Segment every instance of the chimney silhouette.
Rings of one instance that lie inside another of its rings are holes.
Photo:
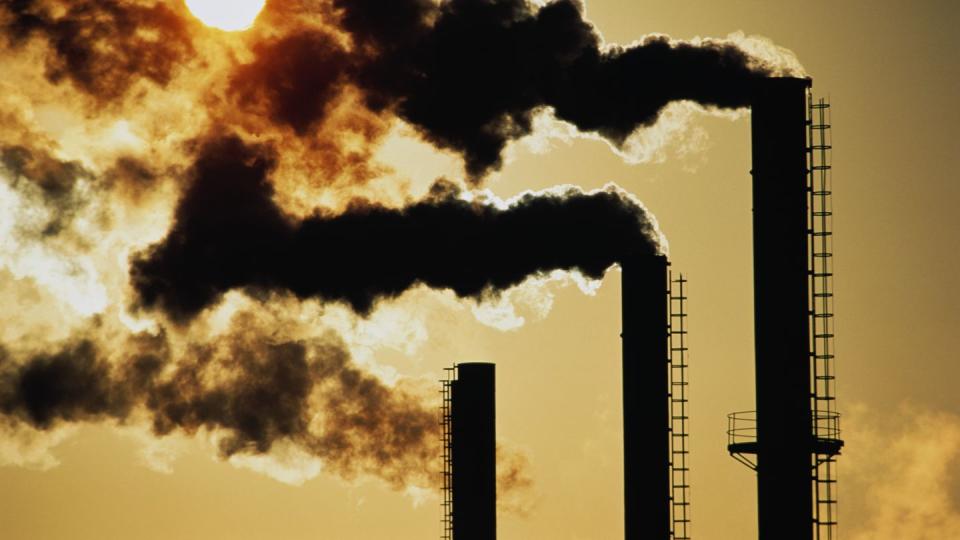
[[[823,114],[830,104],[807,102],[811,79],[773,78],[757,82],[752,99],[752,154],[756,413],[731,413],[729,453],[757,471],[759,540],[807,540],[833,536],[837,522],[834,460],[845,443],[839,438],[839,415],[835,407],[833,360],[831,210],[827,131],[830,127]]]
[[[651,539],[669,540],[671,524],[669,415],[668,294],[668,261],[664,255],[635,255],[626,258],[622,264],[622,362],[624,443],[624,498],[625,538],[629,540]]]
[[[450,382],[450,425],[451,429],[450,454],[452,465],[452,531],[454,540],[496,540],[496,453],[495,430],[495,365],[491,363],[461,363],[456,366],[456,379]]]
[[[811,446],[812,430],[809,343],[808,230],[806,132],[806,93],[811,81],[797,78],[771,78],[757,84],[752,104],[753,247],[754,252],[755,357],[757,428],[757,464],[759,539],[764,540],[808,540],[812,538]]]

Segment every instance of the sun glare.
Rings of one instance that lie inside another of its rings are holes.
[[[240,31],[250,28],[258,15],[264,7],[266,0],[186,0],[186,4],[192,14],[206,25],[227,31]]]

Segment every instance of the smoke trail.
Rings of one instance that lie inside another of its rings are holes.
[[[499,441],[496,447],[497,491],[497,511],[504,514],[511,514],[525,517],[529,515],[536,502],[531,495],[534,485],[534,481],[530,471],[529,457],[518,449],[506,447]]]
[[[348,55],[329,33],[317,31],[304,31],[271,41],[257,43],[254,47],[255,61],[239,66],[232,75],[230,89],[238,106],[253,109],[276,124],[291,126],[300,136],[306,134],[313,123],[325,115],[327,106],[333,101],[342,85],[346,83],[346,69],[349,65],[350,59]]]
[[[420,485],[432,485],[440,446],[435,412],[414,395],[400,389],[390,388],[353,365],[343,343],[335,336],[305,341],[273,341],[240,321],[229,335],[215,342],[195,346],[175,361],[163,336],[135,336],[122,360],[110,362],[97,345],[84,339],[53,353],[41,353],[19,364],[0,359],[0,413],[40,429],[50,429],[62,423],[112,421],[127,422],[145,413],[156,436],[177,432],[193,434],[201,430],[220,434],[221,456],[268,453],[277,441],[287,441],[323,460],[325,468],[349,479],[359,473],[374,474],[398,487],[420,480]]]
[[[83,325],[84,317],[122,311],[126,269],[109,264],[164,233],[166,219],[131,221],[125,210],[155,211],[146,203],[180,173],[185,155],[196,155],[165,239],[131,258],[130,280],[140,305],[161,310],[185,324],[229,290],[289,291],[299,297],[346,303],[361,313],[419,283],[474,298],[518,284],[531,275],[566,268],[597,279],[629,251],[657,251],[656,226],[634,199],[615,188],[587,193],[571,188],[523,196],[507,205],[463,193],[441,181],[426,199],[398,209],[354,199],[341,215],[302,212],[291,218],[303,187],[359,184],[380,174],[372,156],[397,117],[414,127],[429,143],[460,154],[474,183],[498,167],[508,141],[529,133],[533,116],[547,107],[560,119],[621,145],[639,127],[653,123],[667,103],[683,99],[726,109],[747,106],[752,82],[780,72],[731,42],[705,40],[687,44],[656,35],[626,47],[606,47],[577,0],[555,0],[540,8],[524,0],[271,0],[253,31],[227,40],[193,20],[182,3],[156,0],[13,0],[0,3],[0,54],[12,73],[0,105],[0,172],[10,187],[3,214],[32,216],[30,223],[1,218],[7,254],[43,246],[44,268],[20,255],[30,280],[7,280],[5,291],[43,290],[52,300],[16,334],[18,350],[40,350],[48,324],[63,334]],[[291,441],[345,476],[368,471],[400,484],[436,454],[433,416],[410,394],[391,389],[354,367],[339,340],[266,339],[269,332],[237,332],[174,354],[163,340],[142,338],[118,359],[116,329],[100,329],[60,350],[50,349],[18,364],[0,354],[0,414],[46,430],[63,422],[126,421],[146,413],[156,433],[217,431],[224,455],[268,452],[277,441]],[[141,141],[127,154],[104,138],[121,119]],[[62,115],[86,129],[55,130],[39,120]],[[57,151],[66,132],[94,143]],[[242,137],[216,137],[182,144],[205,132],[240,133]],[[16,131],[37,130],[37,137],[12,137]],[[53,100],[63,111],[42,109]],[[74,311],[52,309],[67,303]]]
[[[578,0],[555,0],[539,8],[525,0],[458,0],[436,3],[425,0],[400,0],[384,9],[383,3],[366,0],[334,0],[342,15],[341,23],[370,56],[358,69],[357,81],[368,93],[371,108],[389,109],[418,128],[434,144],[463,154],[468,174],[476,178],[501,165],[501,153],[508,141],[530,133],[533,114],[542,107],[552,107],[558,119],[570,122],[585,132],[595,132],[620,145],[639,127],[653,123],[664,106],[675,100],[692,100],[704,105],[728,108],[747,107],[752,82],[776,73],[776,66],[767,66],[731,42],[711,39],[693,43],[673,41],[665,36],[654,36],[627,47],[603,47],[600,35],[584,17]]]
[[[231,289],[289,290],[301,298],[311,297],[347,303],[360,313],[367,313],[378,299],[393,297],[418,284],[452,290],[461,297],[477,297],[521,283],[529,276],[557,270],[576,270],[595,279],[629,252],[657,252],[655,224],[648,218],[642,206],[625,193],[614,188],[587,193],[571,188],[560,192],[524,195],[505,208],[481,202],[467,202],[451,184],[437,183],[428,198],[397,210],[357,199],[341,215],[316,215],[297,223],[287,218],[271,199],[273,189],[267,180],[272,158],[265,149],[247,145],[231,136],[206,143],[192,172],[192,182],[176,210],[176,222],[164,241],[138,256],[132,265],[132,281],[145,307],[160,307],[177,320],[186,321]]]
[[[14,46],[21,46],[30,38],[37,37],[48,43],[51,51],[46,60],[46,76],[51,82],[70,81],[77,89],[102,102],[120,97],[139,79],[143,78],[161,85],[168,83],[179,63],[193,52],[189,19],[183,17],[182,10],[163,3],[149,4],[119,0],[72,0],[68,2],[44,2],[36,0],[12,0],[0,9],[0,33]]]
[[[527,0],[395,0],[387,3],[368,0],[331,0],[327,2],[271,0],[261,18],[264,32],[252,32],[247,40],[249,63],[231,59],[225,86],[205,97],[215,122],[248,123],[250,112],[270,122],[269,130],[290,130],[308,141],[332,114],[332,106],[344,93],[359,92],[368,109],[388,119],[397,116],[416,127],[429,142],[463,155],[467,173],[475,182],[501,165],[501,154],[509,140],[531,133],[534,114],[551,107],[556,117],[620,145],[640,127],[652,124],[667,103],[688,99],[706,106],[733,108],[748,106],[752,82],[794,67],[773,65],[730,40],[675,41],[665,36],[650,36],[630,46],[605,46],[596,28],[585,18],[580,0],[553,0],[540,7]],[[47,43],[46,76],[53,83],[67,81],[102,104],[121,97],[141,78],[163,87],[194,56],[200,30],[182,5],[147,0],[65,1],[17,0],[0,7],[0,23],[7,42],[17,48],[34,37]],[[362,134],[372,146],[384,131]],[[327,145],[348,145],[346,141],[328,140]]]

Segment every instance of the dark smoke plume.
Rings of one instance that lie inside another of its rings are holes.
[[[367,56],[357,69],[356,83],[367,92],[369,105],[376,110],[389,109],[420,129],[424,136],[436,145],[462,153],[468,173],[475,178],[501,165],[501,153],[509,140],[530,133],[533,113],[544,107],[552,107],[557,117],[575,125],[583,132],[595,132],[620,145],[638,127],[653,124],[662,108],[675,100],[691,100],[707,106],[734,108],[747,106],[751,83],[772,73],[734,44],[717,42],[699,44],[671,43],[667,37],[654,37],[634,46],[605,48],[596,29],[584,18],[579,0],[555,0],[538,9],[525,0],[453,0],[436,4],[428,0],[401,0],[385,3],[372,0],[334,0],[343,24]]]
[[[254,110],[277,124],[290,126],[300,135],[305,135],[316,120],[323,117],[328,106],[346,81],[346,70],[350,60],[347,54],[331,35],[315,30],[288,35],[274,41],[262,42],[254,45],[255,61],[239,66],[233,75],[230,88],[235,100],[240,107]]]
[[[0,145],[0,171],[6,172],[14,182],[25,181],[33,182],[39,187],[46,198],[52,200],[60,200],[65,198],[70,194],[79,178],[88,178],[92,176],[77,162],[65,162],[58,160],[42,149],[34,149],[21,145]]]
[[[580,0],[554,0],[539,8],[526,0],[330,0],[323,2],[271,0],[262,16],[266,31],[248,36],[254,60],[233,66],[226,100],[208,99],[209,106],[222,109],[216,117],[226,123],[236,108],[268,119],[276,128],[288,128],[308,139],[327,116],[330,103],[347,90],[359,91],[369,109],[388,118],[395,114],[417,128],[430,143],[462,154],[468,174],[475,182],[501,165],[501,154],[508,142],[531,132],[533,115],[547,107],[582,131],[599,134],[618,145],[638,128],[654,123],[664,106],[676,100],[691,100],[709,107],[734,108],[747,106],[752,83],[775,72],[730,42],[682,43],[660,35],[626,47],[605,47],[595,27],[585,19]],[[70,81],[80,90],[102,102],[123,96],[137,79],[165,85],[180,66],[193,58],[196,23],[179,3],[123,0],[13,0],[0,7],[0,29],[7,42],[16,48],[34,37],[47,43],[47,77],[51,82]]]
[[[13,230],[15,235],[28,236],[35,240],[50,239],[68,230],[74,219],[87,202],[77,188],[81,180],[91,180],[95,176],[77,161],[61,161],[45,149],[20,145],[5,145],[0,142],[0,171],[6,178],[9,186],[23,194],[37,207],[42,206],[49,210],[49,218],[41,227],[34,223],[18,223]],[[30,197],[29,192],[33,192],[38,196]]]
[[[451,184],[437,183],[427,199],[397,210],[361,200],[354,201],[342,215],[317,215],[295,223],[272,200],[273,191],[268,179],[272,159],[266,150],[246,145],[237,138],[227,137],[209,142],[201,151],[189,186],[178,206],[173,227],[164,241],[138,256],[132,266],[132,282],[146,307],[160,307],[177,320],[189,319],[231,289],[288,290],[302,298],[310,297],[347,303],[360,313],[367,313],[378,299],[393,297],[420,283],[436,289],[449,289],[462,297],[477,297],[518,284],[530,276],[555,270],[576,270],[596,279],[629,252],[657,252],[654,227],[640,206],[621,191],[609,190],[587,193],[571,189],[559,195],[525,195],[504,210],[489,204],[465,201]]]
[[[16,47],[35,37],[46,41],[51,51],[46,60],[46,76],[51,82],[70,81],[75,87],[102,103],[123,96],[129,87],[140,78],[162,85],[167,84],[179,64],[193,52],[193,46],[190,34],[190,21],[183,16],[182,10],[161,1],[151,5],[120,0],[72,0],[60,2],[43,2],[35,0],[10,0],[0,7],[0,30],[8,43]]]
[[[331,336],[319,342],[273,341],[240,324],[231,335],[214,344],[196,346],[174,362],[163,337],[137,336],[121,362],[109,362],[91,341],[81,341],[56,352],[40,354],[19,365],[0,358],[0,414],[45,430],[66,422],[127,421],[139,414],[146,414],[157,436],[177,432],[193,434],[203,429],[226,435],[220,441],[221,456],[268,453],[279,441],[286,441],[323,460],[325,468],[348,478],[360,473],[374,474],[398,486],[416,479],[436,482],[432,475],[439,455],[439,437],[435,411],[404,390],[392,389],[353,365],[343,343]]]

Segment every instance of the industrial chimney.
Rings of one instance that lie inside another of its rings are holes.
[[[752,100],[752,153],[756,412],[731,414],[729,452],[757,470],[759,539],[764,540],[808,540],[835,525],[832,468],[823,469],[824,462],[830,465],[844,443],[838,439],[837,416],[833,409],[832,338],[832,266],[828,266],[830,254],[828,165],[824,158],[829,147],[824,135],[828,126],[824,121],[814,122],[815,105],[808,103],[809,78],[772,78],[757,83]]]
[[[461,363],[452,368],[454,378],[444,381],[443,427],[444,437],[444,538],[456,540],[496,540],[496,452],[495,429],[495,365],[491,363]]]
[[[652,539],[666,540],[670,538],[671,509],[670,428],[668,327],[668,259],[662,255],[634,255],[622,262],[622,363],[624,442],[624,527],[626,540]]]

